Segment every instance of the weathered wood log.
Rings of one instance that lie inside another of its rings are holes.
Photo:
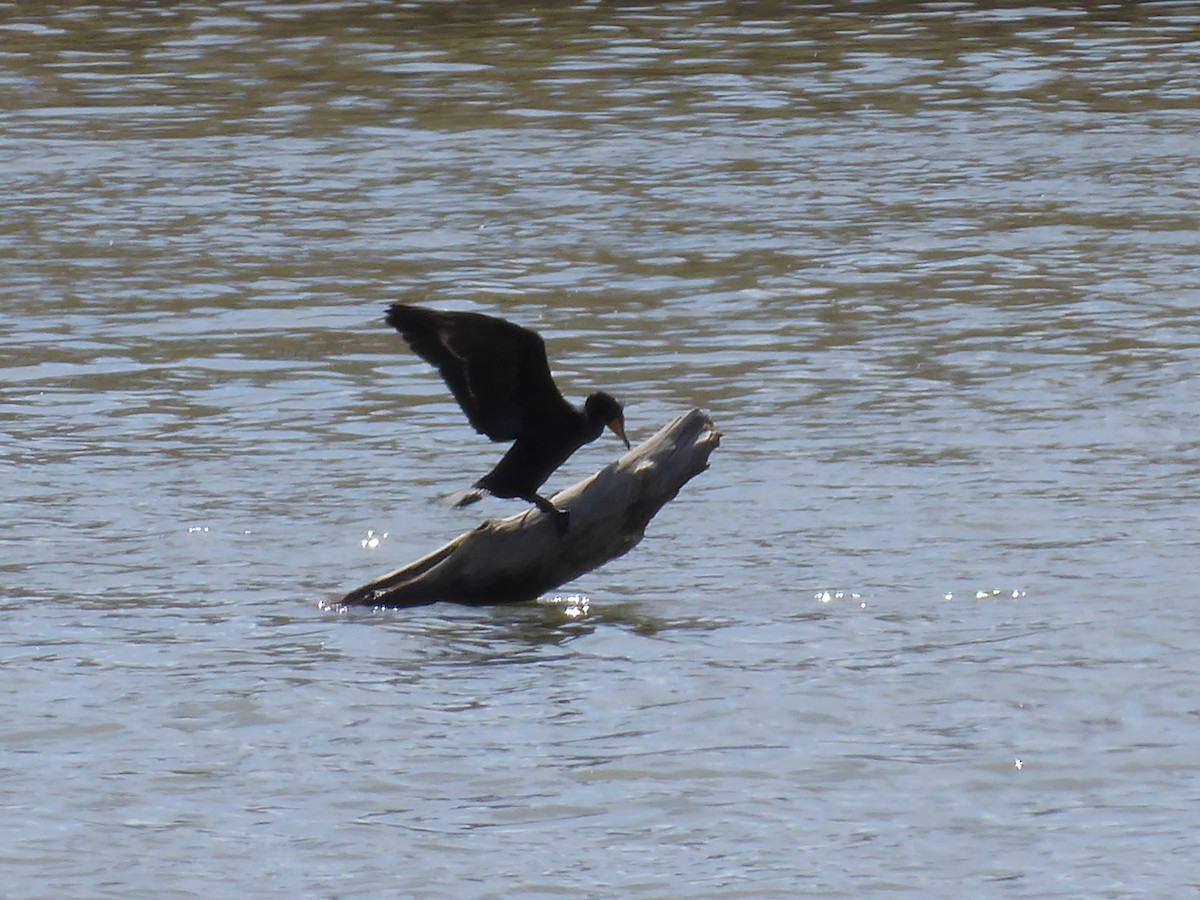
[[[630,551],[641,539],[650,520],[692,478],[706,469],[709,455],[719,443],[720,435],[707,415],[694,409],[592,476],[553,496],[554,506],[570,511],[569,529],[561,536],[548,515],[534,508],[498,521],[487,521],[426,556],[352,591],[331,606],[411,607],[444,600],[475,605],[530,600]]]

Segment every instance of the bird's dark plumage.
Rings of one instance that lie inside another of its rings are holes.
[[[565,401],[551,377],[544,341],[537,333],[499,318],[476,313],[440,311],[396,303],[387,310],[386,319],[417,354],[437,368],[473,427],[494,441],[514,441],[510,448],[493,470],[475,483],[475,487],[503,498],[520,498],[553,515],[560,531],[566,531],[567,513],[555,508],[536,491],[554,471],[582,445],[596,439],[607,425],[626,443],[622,406],[607,393],[590,394],[582,410]],[[477,493],[465,495],[460,506],[479,498]]]

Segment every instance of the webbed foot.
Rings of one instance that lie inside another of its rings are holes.
[[[570,514],[568,510],[561,510],[556,507],[547,499],[534,493],[532,496],[521,498],[532,503],[542,512],[550,516],[559,535],[565,535],[569,526]]]

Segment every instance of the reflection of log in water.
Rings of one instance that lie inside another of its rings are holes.
[[[631,550],[642,538],[646,525],[686,482],[707,468],[708,457],[719,442],[719,433],[706,414],[693,409],[599,472],[554,496],[554,506],[571,511],[567,534],[561,536],[547,516],[535,508],[499,521],[487,521],[428,555],[346,594],[339,605],[364,605],[396,608],[415,606],[443,600],[475,605],[530,600]]]

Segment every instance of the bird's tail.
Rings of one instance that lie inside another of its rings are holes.
[[[451,507],[456,508],[461,508],[477,502],[482,499],[487,494],[484,489],[476,487],[467,488],[447,495],[442,498],[442,502]]]

